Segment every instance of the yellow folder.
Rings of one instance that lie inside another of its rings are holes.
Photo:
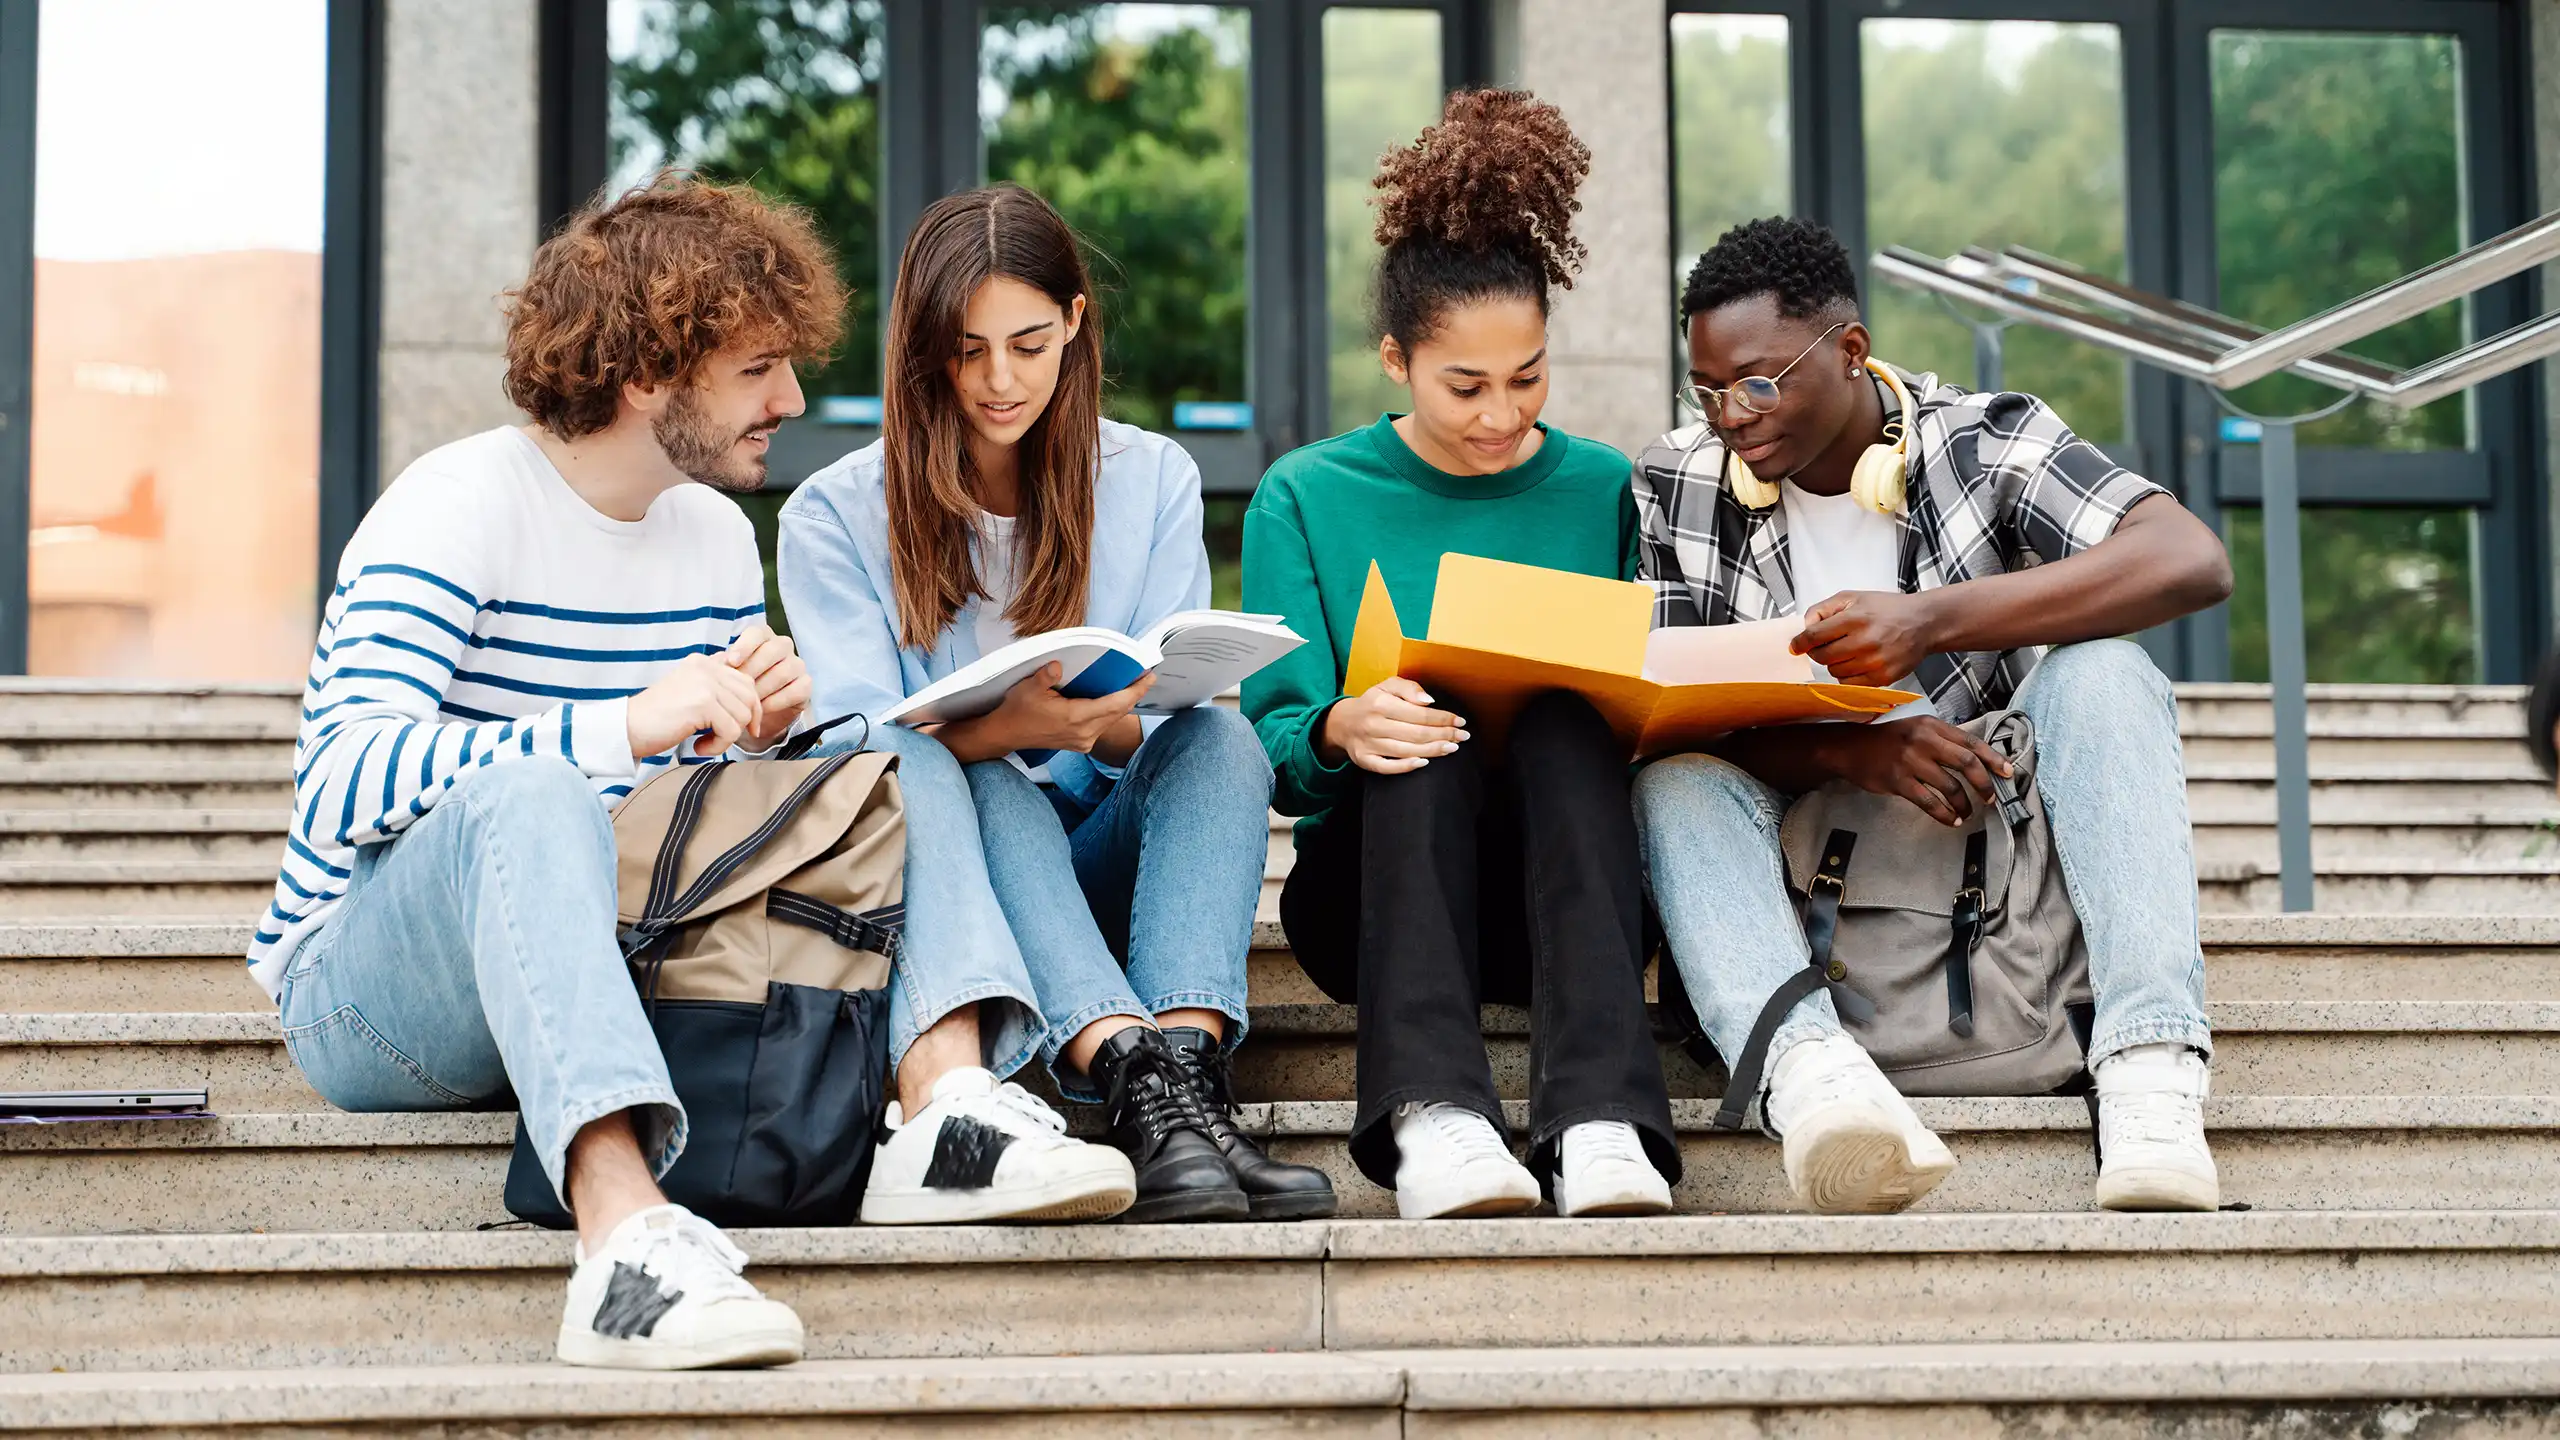
[[[1344,694],[1359,695],[1390,675],[1413,679],[1469,720],[1471,731],[1498,748],[1512,718],[1530,698],[1550,690],[1570,690],[1592,701],[1632,756],[1645,757],[1697,749],[1717,736],[1741,728],[1822,720],[1866,721],[1919,697],[1907,691],[1817,682],[1810,659],[1784,654],[1785,640],[1802,627],[1794,618],[1745,625],[1650,630],[1652,591],[1640,584],[1452,553],[1441,557],[1427,638],[1406,637],[1379,569],[1371,565],[1346,668]]]

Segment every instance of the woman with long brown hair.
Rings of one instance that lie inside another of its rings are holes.
[[[923,730],[881,724],[871,742],[898,751],[909,822],[907,946],[936,961],[900,978],[931,977],[935,994],[906,989],[893,1006],[897,1099],[863,1218],[917,1223],[1024,1214],[1012,1190],[1050,1197],[1032,1171],[1080,1167],[1054,1111],[1001,1077],[1042,1050],[1064,1095],[1108,1102],[1111,1139],[1134,1171],[1133,1221],[1330,1215],[1335,1196],[1321,1171],[1271,1162],[1233,1123],[1228,1063],[1247,1026],[1245,971],[1267,847],[1268,764],[1249,726],[1217,706],[1140,718],[1147,678],[1112,696],[1070,698],[1054,664],[1015,685],[995,711]],[[781,590],[815,682],[818,713],[875,715],[1017,638],[1084,624],[1133,634],[1210,599],[1198,469],[1172,440],[1102,417],[1101,320],[1074,233],[1043,199],[1002,184],[951,196],[926,209],[906,244],[890,311],[881,440],[810,478],[781,514]],[[1016,1025],[1016,977],[1027,977],[1042,1026]],[[1105,1213],[1098,1193],[1078,1193],[1048,1215]]]

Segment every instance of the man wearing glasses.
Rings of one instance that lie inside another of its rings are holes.
[[[1778,829],[1788,798],[1836,780],[1907,800],[1951,826],[1991,801],[1996,754],[1955,727],[1988,711],[2017,707],[2034,720],[2040,784],[2070,894],[2087,939],[2096,1012],[2088,1052],[2100,1099],[2100,1205],[2118,1209],[2216,1209],[2220,1191],[2200,1114],[2211,1038],[2204,1015],[2195,880],[2175,712],[2168,683],[2127,635],[2223,601],[2233,582],[2219,539],[2162,488],[2117,466],[2032,395],[1974,393],[1873,361],[1850,256],[1825,228],[1792,219],[1762,219],[1729,230],[1690,272],[1682,301],[1689,374],[1680,398],[1694,422],[1655,441],[1634,467],[1642,578],[1656,589],[1656,627],[1803,617],[1793,646],[1838,682],[1906,688],[1926,697],[1869,725],[1801,725],[1736,732],[1705,753],[1656,762],[1638,778],[1635,799],[1653,891],[1686,989],[1719,1053],[1737,1055],[1769,995],[1808,963],[1808,946],[1784,887]],[[1839,1021],[1819,989],[1774,1034],[1763,1116],[1787,1143],[1786,1168],[1799,1199],[1834,1212],[1883,1212],[1913,1203],[1955,1164]]]

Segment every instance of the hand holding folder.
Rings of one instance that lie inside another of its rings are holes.
[[[1378,567],[1371,567],[1346,668],[1344,694],[1357,696],[1391,675],[1414,679],[1467,715],[1473,731],[1498,748],[1513,716],[1534,695],[1563,688],[1584,696],[1601,712],[1631,756],[1640,758],[1695,749],[1736,728],[1825,720],[1866,721],[1919,697],[1901,690],[1815,682],[1811,660],[1787,651],[1802,622],[1791,618],[1724,626],[1649,630],[1653,595],[1645,585],[1450,553],[1441,559],[1426,638],[1406,637]]]

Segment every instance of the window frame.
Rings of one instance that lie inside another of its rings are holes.
[[[381,158],[385,0],[326,0],[324,178],[315,599],[323,605],[334,587],[338,558],[376,491],[378,465]],[[28,661],[36,116],[42,0],[0,0],[0,675],[25,675]]]
[[[1665,24],[1676,14],[1769,14],[1787,19],[1795,211],[1839,233],[1865,279],[1868,245],[1860,24],[1871,17],[2115,24],[2123,53],[2127,196],[2163,196],[2162,204],[2129,204],[2125,242],[2130,285],[2210,306],[2216,303],[2209,31],[2225,28],[2456,34],[2464,46],[2463,101],[2468,237],[2485,238],[2530,218],[2531,192],[2522,97],[2530,95],[2524,13],[2514,0],[1667,0]],[[2479,387],[2475,448],[2461,452],[2304,451],[2303,505],[2465,507],[2480,515],[2474,561],[2482,679],[2494,683],[2522,682],[2551,636],[2549,499],[2540,456],[2545,417],[2527,371]],[[2127,446],[2116,458],[2165,485],[2219,531],[2227,510],[2256,503],[2255,448],[2220,444],[2218,405],[2204,388],[2138,364],[2131,367]],[[2139,636],[2169,674],[2194,680],[2229,677],[2227,606]],[[2535,313],[2537,280],[2522,276],[2475,297],[2474,334],[2492,334]]]
[[[1249,496],[1269,462],[1288,450],[1330,433],[1323,223],[1322,19],[1331,8],[1431,9],[1441,15],[1443,88],[1486,83],[1492,79],[1492,0],[1203,0],[1249,13],[1247,129],[1248,214],[1290,217],[1286,228],[1248,223],[1246,400],[1254,410],[1250,431],[1182,431],[1178,437],[1199,464],[1208,496]],[[894,291],[898,247],[926,205],[984,180],[978,87],[983,6],[975,0],[884,0],[889,79],[883,82],[883,204],[879,294]],[[546,212],[563,216],[607,177],[609,69],[604,18],[608,0],[544,0],[547,44],[542,63],[545,174],[562,177],[547,193]],[[787,491],[814,470],[877,437],[877,428],[802,419],[786,423],[773,438],[769,489]],[[1055,0],[1061,12],[1086,8],[1075,0]]]

